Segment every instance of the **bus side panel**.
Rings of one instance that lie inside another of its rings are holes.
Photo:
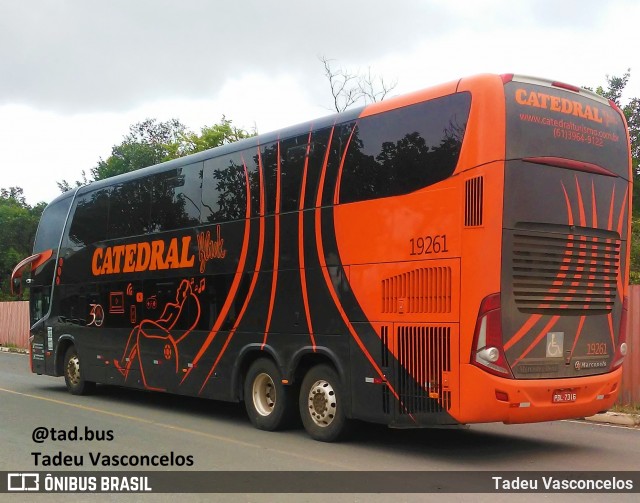
[[[472,104],[456,174],[481,166],[491,162],[503,160],[505,156],[505,107],[503,82],[498,75],[486,75],[462,79],[457,89],[458,93],[468,91],[472,93]]]
[[[475,207],[479,217],[474,217],[471,210],[468,219],[462,217],[459,225],[462,227],[461,262],[461,292],[460,327],[461,333],[460,364],[469,363],[472,348],[472,344],[476,323],[481,302],[486,296],[500,291],[502,248],[502,225],[504,174],[504,162],[496,161],[463,173],[461,181],[464,185],[465,189],[460,199],[460,205],[466,208]],[[477,187],[481,187],[481,191],[477,191]],[[473,192],[479,192],[475,197]],[[465,386],[465,381],[460,386]]]
[[[354,337],[351,342],[352,379],[354,412],[361,410],[368,420],[377,421],[384,420],[397,427],[408,427],[431,423],[450,424],[456,422],[447,413],[458,408],[458,389],[460,273],[460,228],[461,210],[456,179],[448,179],[433,187],[403,196],[342,205],[335,208],[336,237],[342,262],[348,264],[350,289],[354,296],[349,319],[363,322],[354,324],[368,350],[364,355],[375,362],[377,369],[370,363],[353,364],[363,353],[359,340]]]

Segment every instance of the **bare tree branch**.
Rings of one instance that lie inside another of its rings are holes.
[[[385,82],[384,77],[373,75],[369,66],[366,74],[360,75],[358,83],[362,97],[363,97],[366,103],[373,103],[381,101],[397,86],[397,79],[391,83]]]
[[[325,55],[318,58],[323,64],[325,72],[325,76],[328,80],[333,100],[335,110],[340,113],[361,100],[364,104],[378,102],[384,100],[397,85],[397,80],[390,83],[385,81],[383,77],[373,74],[370,67],[368,69],[366,73],[357,72],[353,73],[341,67],[336,69],[331,65],[334,60],[328,59]]]
[[[331,65],[333,60],[331,60],[323,56],[318,59],[323,63],[325,71],[325,75],[328,79],[335,108],[337,112],[342,112],[362,98],[362,92],[358,84],[359,75],[355,75],[348,72],[342,68],[334,69]]]

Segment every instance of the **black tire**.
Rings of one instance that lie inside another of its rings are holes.
[[[343,439],[349,434],[351,423],[345,415],[345,397],[341,383],[337,373],[332,366],[321,364],[310,369],[304,378],[300,389],[299,408],[302,422],[306,431],[315,440],[326,442],[332,442]]]
[[[67,388],[70,393],[76,395],[84,395],[92,393],[95,389],[95,383],[84,379],[81,369],[80,359],[74,346],[72,346],[65,352],[64,363],[64,377]]]
[[[255,427],[262,430],[273,431],[284,429],[292,426],[295,422],[297,414],[295,398],[296,394],[292,387],[283,385],[280,371],[272,360],[264,358],[260,358],[251,365],[245,377],[244,384],[244,402],[250,420]]]

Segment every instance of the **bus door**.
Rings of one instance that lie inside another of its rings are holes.
[[[53,340],[47,341],[45,326],[46,317],[49,311],[51,296],[51,285],[34,284],[34,275],[43,264],[49,261],[51,253],[39,253],[31,256],[22,261],[14,268],[11,278],[12,294],[21,296],[24,285],[30,287],[30,301],[29,322],[31,337],[30,341],[31,347],[32,371],[41,374],[54,368],[46,369],[45,354],[48,347],[53,348]]]
[[[56,285],[60,283],[60,278],[62,273],[63,259],[58,256],[62,235],[74,194],[70,192],[61,196],[46,207],[42,215],[36,235],[34,246],[34,255],[16,266],[14,276],[22,264],[23,271],[28,263],[31,267],[31,277],[29,283],[31,290],[30,302],[31,332],[31,359],[34,372],[55,373],[55,350],[59,333],[56,333],[55,320],[50,319],[51,305],[56,302],[55,295]]]

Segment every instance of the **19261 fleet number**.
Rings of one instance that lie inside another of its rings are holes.
[[[429,235],[424,237],[412,238],[410,240],[410,256],[427,255],[445,253],[449,251],[447,247],[447,235]]]

